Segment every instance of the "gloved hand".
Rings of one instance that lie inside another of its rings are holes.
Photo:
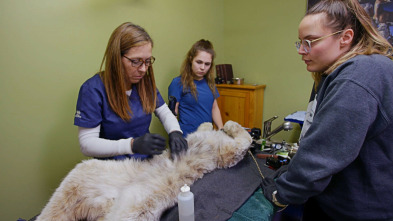
[[[276,184],[275,183],[275,179],[279,177],[282,174],[287,171],[288,165],[283,165],[272,174],[271,174],[263,179],[261,183],[261,186],[263,190],[263,193],[266,199],[267,199],[271,202],[273,201],[272,196],[273,192],[277,190]],[[276,207],[274,203],[272,205]]]
[[[262,190],[263,188],[263,193],[266,199],[268,199],[271,203],[272,201],[272,193],[277,190],[275,183],[273,178],[269,177],[265,177],[262,181],[261,184]]]
[[[177,116],[175,109],[176,109],[176,105],[177,101],[176,97],[173,96],[169,96],[169,102],[168,106],[172,113],[176,116]]]
[[[162,153],[165,149],[166,143],[166,139],[160,135],[148,133],[140,137],[134,138],[133,144],[132,145],[132,149],[133,153],[136,153],[148,155],[157,155]]]
[[[182,151],[186,151],[188,148],[188,144],[187,142],[180,131],[174,131],[169,134],[169,144],[171,152],[172,157],[175,155],[179,154]]]

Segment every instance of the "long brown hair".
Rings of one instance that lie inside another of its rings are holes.
[[[340,65],[346,61],[358,55],[382,54],[392,59],[392,46],[384,37],[380,35],[377,29],[373,25],[371,18],[359,3],[358,0],[324,0],[319,2],[306,12],[306,16],[322,13],[326,14],[325,26],[330,28],[334,31],[338,31],[346,29],[351,29],[354,31],[354,35],[350,50],[336,61],[336,62],[323,73],[317,72],[311,73],[315,81],[315,89],[321,80],[322,75],[330,74],[332,72]]]
[[[214,97],[216,98],[215,84],[214,77],[214,64],[215,52],[213,46],[211,42],[207,40],[202,39],[193,44],[193,45],[186,55],[186,57],[182,64],[180,72],[181,74],[181,80],[183,87],[183,91],[190,90],[191,94],[197,99],[197,93],[196,86],[194,82],[194,75],[192,69],[192,63],[193,59],[197,56],[199,52],[203,51],[208,53],[212,56],[212,60],[210,68],[207,73],[204,77],[206,80],[209,87],[212,92]]]
[[[117,115],[125,121],[131,120],[132,112],[129,105],[126,93],[125,76],[121,60],[122,56],[128,52],[131,48],[150,43],[153,47],[153,41],[146,31],[141,27],[130,22],[127,22],[122,24],[114,30],[109,40],[100,68],[100,76],[105,86],[110,106]],[[153,70],[152,66],[149,66],[146,74],[136,86],[139,94],[144,112],[151,113],[155,110],[157,97],[156,94],[156,87]],[[103,66],[105,66],[105,70],[103,70]]]

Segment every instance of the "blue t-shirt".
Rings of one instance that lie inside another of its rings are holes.
[[[102,138],[112,140],[126,139],[130,137],[138,137],[148,133],[152,117],[152,114],[148,114],[144,112],[138,92],[135,85],[132,86],[132,91],[129,97],[129,103],[132,113],[130,121],[125,121],[118,116],[110,107],[105,87],[98,73],[85,82],[81,87],[79,93],[74,121],[74,125],[87,128],[93,128],[101,124],[100,134],[99,137]],[[159,107],[165,103],[157,88],[157,100],[156,107]]]
[[[215,98],[207,83],[206,79],[198,80],[193,80],[196,86],[197,92],[197,101],[190,91],[191,90],[183,91],[183,86],[181,82],[181,78],[180,76],[173,79],[168,89],[168,95],[176,98],[179,103],[179,122],[184,138],[190,133],[196,131],[199,125],[205,122],[212,122],[212,109],[214,100],[219,97],[219,94],[217,88],[215,88],[216,92],[216,96]]]

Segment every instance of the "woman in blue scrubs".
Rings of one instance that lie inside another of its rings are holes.
[[[179,122],[184,136],[186,136],[197,129],[199,125],[205,122],[214,122],[218,129],[222,128],[223,124],[219,108],[216,100],[219,96],[214,80],[214,72],[213,70],[215,53],[211,42],[203,39],[196,42],[188,52],[181,68],[181,73],[179,77],[174,78],[169,87],[168,92],[169,97],[173,97],[176,98],[176,104],[173,111],[177,115],[179,116]]]
[[[152,65],[155,60],[152,54],[153,41],[146,31],[141,27],[127,21],[115,29],[109,40],[101,66],[101,71],[86,81],[80,88],[76,109],[74,124],[79,127],[79,140],[82,153],[86,156],[105,159],[122,159],[134,157],[143,159],[153,155],[160,154],[165,150],[166,142],[165,138],[157,134],[148,133],[153,111],[160,120],[169,135],[169,146],[173,155],[187,149],[187,141],[182,137],[182,132],[176,118],[172,114],[156,87]]]

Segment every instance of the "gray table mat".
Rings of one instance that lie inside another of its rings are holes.
[[[260,185],[262,179],[257,167],[252,157],[247,153],[242,161],[241,161],[234,167],[227,169],[218,169],[210,173],[205,174],[203,178],[198,180],[190,187],[194,195],[195,219],[196,221],[203,220],[228,220],[236,210],[240,208],[257,189]],[[161,221],[173,221],[179,220],[177,204],[175,206],[164,212],[161,217]],[[274,172],[274,171],[265,166],[265,160],[255,158],[263,175],[266,176]]]

